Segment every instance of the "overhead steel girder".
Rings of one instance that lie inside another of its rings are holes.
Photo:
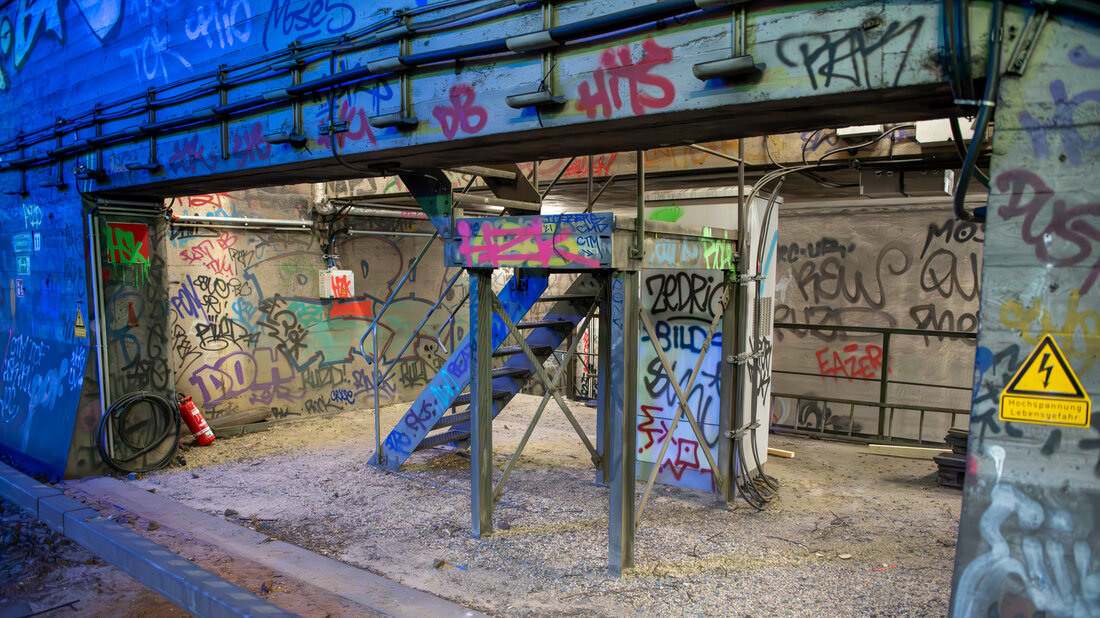
[[[845,1],[823,15],[812,4],[746,5],[747,47],[758,72],[703,81],[692,75],[693,66],[729,58],[735,29],[733,9],[718,2],[666,1],[645,3],[611,0],[599,3],[566,1],[548,6],[550,22],[561,25],[544,49],[493,44],[542,30],[544,8],[533,4],[499,11],[492,19],[473,19],[448,28],[371,38],[354,27],[369,25],[365,15],[345,30],[352,39],[327,45],[315,39],[290,50],[280,47],[293,40],[270,25],[279,19],[278,11],[253,15],[253,37],[238,41],[231,57],[200,40],[185,43],[186,3],[171,7],[148,23],[139,24],[128,15],[118,17],[113,36],[101,41],[74,26],[61,48],[42,36],[29,43],[28,64],[8,75],[7,133],[0,137],[0,158],[15,172],[0,174],[5,189],[19,184],[25,168],[32,184],[55,178],[57,167],[83,166],[82,190],[163,195],[351,177],[408,169],[454,166],[456,160],[494,163],[678,144],[831,124],[843,116],[868,122],[941,116],[953,103],[940,67],[939,1]],[[172,37],[171,57],[161,57],[165,77],[185,59],[190,70],[170,74],[185,79],[170,87],[112,63],[91,66],[78,60],[92,54],[120,57],[153,28]],[[507,98],[545,86],[563,101],[558,105],[513,108]],[[28,132],[41,126],[40,100],[49,100],[53,122],[39,142],[33,134],[15,145],[14,125]],[[36,74],[52,76],[47,85],[28,78],[31,64]],[[381,120],[395,114],[417,122],[392,124]],[[638,16],[672,16],[656,25]],[[450,13],[479,5],[463,3]]]

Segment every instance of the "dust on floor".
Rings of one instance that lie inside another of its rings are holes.
[[[120,571],[103,562],[81,546],[52,531],[13,503],[0,500],[0,616],[60,615],[73,612],[90,617],[147,616],[186,616],[190,615]]]
[[[637,530],[636,567],[620,579],[607,574],[608,487],[598,484],[587,453],[564,416],[550,405],[508,482],[493,519],[498,532],[481,539],[470,538],[469,459],[464,454],[434,449],[415,454],[399,473],[383,472],[365,464],[374,449],[373,414],[363,411],[281,424],[266,432],[216,440],[212,446],[184,449],[186,463],[134,480],[136,485],[283,540],[495,615],[702,615],[729,614],[763,616],[939,616],[947,613],[961,493],[938,485],[933,462],[871,455],[862,446],[772,435],[770,445],[795,451],[795,459],[769,459],[764,468],[781,483],[780,498],[760,513],[742,504],[730,511],[716,505],[712,495],[664,486],[655,488]],[[538,397],[519,396],[498,417],[492,430],[497,479],[538,405]],[[595,409],[572,406],[588,435],[595,434]],[[383,435],[407,409],[401,405],[382,410]]]

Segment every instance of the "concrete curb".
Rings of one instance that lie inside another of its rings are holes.
[[[0,497],[12,501],[57,532],[63,534],[185,610],[199,616],[295,616],[269,602],[205,570],[109,519],[82,503],[64,496],[56,487],[40,483],[0,462]]]
[[[438,597],[282,541],[271,541],[267,535],[202,512],[112,478],[98,477],[67,483],[116,506],[122,508],[210,543],[231,554],[253,561],[381,613],[397,617],[450,616],[467,618],[480,617],[484,614]]]

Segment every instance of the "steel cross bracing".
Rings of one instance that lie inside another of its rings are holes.
[[[521,455],[551,397],[554,397],[567,415],[593,457],[593,463],[598,467],[603,466],[598,450],[593,448],[585,433],[576,423],[575,419],[564,404],[557,390],[559,381],[567,374],[566,369],[579,348],[582,338],[576,337],[559,363],[559,370],[546,386],[546,392],[514,452],[510,458],[493,493],[493,504],[498,503],[505,483],[510,475],[511,471]],[[604,287],[602,284],[593,302],[577,330],[583,333],[594,316],[599,303],[598,299],[603,296]],[[510,323],[509,328],[517,339],[523,341]],[[494,309],[498,315],[508,323],[502,310]],[[529,353],[528,357],[534,360],[533,355]]]

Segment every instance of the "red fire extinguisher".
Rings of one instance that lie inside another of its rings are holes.
[[[215,440],[215,436],[205,420],[201,412],[193,402],[191,396],[185,396],[180,400],[179,407],[180,412],[185,422],[200,446],[208,445]]]

